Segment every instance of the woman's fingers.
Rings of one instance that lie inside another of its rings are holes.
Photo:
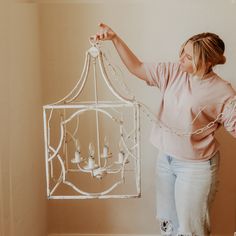
[[[103,23],[99,23],[99,26],[100,30],[99,28],[100,36],[101,40],[105,40],[110,39],[110,35],[111,37],[110,33],[113,31],[110,29],[110,27]]]
[[[108,27],[107,25],[101,22],[99,23],[99,27],[103,28]]]
[[[102,40],[103,38],[103,37],[102,33],[99,33],[98,38],[98,40]]]
[[[94,41],[103,40],[110,40],[114,37],[115,33],[112,31],[110,27],[103,23],[99,23],[99,30],[95,35],[90,37],[91,39],[92,37]]]

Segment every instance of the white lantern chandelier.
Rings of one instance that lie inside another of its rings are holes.
[[[55,103],[43,106],[44,124],[45,156],[46,168],[47,193],[48,199],[81,199],[104,198],[123,198],[140,197],[141,192],[140,187],[140,119],[139,115],[140,107],[133,97],[125,96],[118,92],[114,87],[108,75],[104,60],[104,55],[98,43],[89,41],[92,45],[86,53],[84,67],[79,81],[69,94],[59,101]],[[115,99],[108,101],[99,99],[99,80],[103,80]],[[87,83],[94,87],[93,92],[95,98],[91,101],[82,101],[83,95],[83,91]],[[88,76],[92,64],[92,76]],[[101,76],[97,76],[98,68]]]
[[[196,130],[177,130],[167,126],[157,119],[147,106],[135,99],[123,82],[118,80],[128,95],[124,96],[117,90],[108,75],[108,68],[112,64],[105,65],[104,60],[107,60],[98,43],[89,41],[92,45],[86,53],[84,65],[81,77],[70,93],[58,102],[43,106],[46,176],[47,184],[47,195],[49,199],[78,199],[111,198],[132,198],[141,196],[140,142],[140,109],[149,119],[149,120],[168,132],[181,136],[198,135],[209,129],[217,123],[221,123],[223,116],[225,120],[224,125],[226,129],[231,132],[235,130],[236,118],[236,97],[233,97],[226,105],[225,113],[220,113],[216,118],[208,124]],[[99,82],[104,81],[106,86],[113,96],[113,100],[105,100],[99,99]],[[89,88],[94,87],[93,91],[94,99],[90,101],[85,99],[83,92],[86,86],[84,86],[90,82]],[[195,120],[203,112],[207,105],[196,115]],[[92,64],[93,73],[89,75],[89,70]],[[98,79],[97,72],[98,68],[100,72],[100,76]]]

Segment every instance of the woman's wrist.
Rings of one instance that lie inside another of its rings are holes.
[[[111,40],[115,45],[118,41],[119,39],[119,38],[117,34],[115,33]]]

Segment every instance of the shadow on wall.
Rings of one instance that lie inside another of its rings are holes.
[[[236,223],[235,221],[236,217],[235,213],[236,213],[235,205],[236,197],[235,191],[236,183],[236,174],[235,170],[236,162],[236,158],[235,154],[232,150],[235,145],[235,141],[233,137],[229,134],[222,128],[221,128],[216,135],[217,139],[220,143],[220,150],[221,156],[219,176],[219,185],[215,200],[212,207],[211,214],[212,231],[213,235],[232,235],[236,230]]]

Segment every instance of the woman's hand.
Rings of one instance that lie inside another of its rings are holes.
[[[112,40],[116,37],[116,33],[107,25],[103,23],[100,23],[99,26],[99,30],[96,34],[96,35],[90,37],[95,41],[96,41],[103,40],[101,41],[108,40]]]

